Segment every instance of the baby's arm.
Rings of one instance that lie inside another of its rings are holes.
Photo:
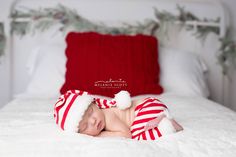
[[[122,137],[131,138],[131,136],[130,132],[121,132],[107,131],[103,131],[97,136],[100,137]]]
[[[109,118],[106,122],[106,131],[102,131],[98,136],[99,137],[122,137],[131,138],[131,133],[129,127],[114,114],[110,114],[109,117]]]

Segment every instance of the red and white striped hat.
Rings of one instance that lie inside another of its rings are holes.
[[[87,109],[92,102],[95,102],[97,106],[101,109],[113,107],[117,107],[120,109],[125,109],[130,107],[131,105],[131,101],[130,94],[126,91],[120,91],[117,95],[116,93],[114,99],[110,100],[105,99],[101,98],[94,98],[92,95],[85,91],[75,90],[69,90],[64,94],[60,96],[58,100],[54,106],[54,118],[56,122],[57,125],[63,130],[74,132],[78,132],[79,130],[78,126],[80,121],[81,121],[84,114]]]

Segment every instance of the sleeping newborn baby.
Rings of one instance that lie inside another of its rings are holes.
[[[164,135],[174,133],[183,130],[182,126],[180,125],[171,117],[167,108],[162,102],[157,99],[152,97],[148,97],[144,99],[131,101],[129,93],[126,91],[122,91],[115,95],[115,98],[111,100],[108,100],[100,98],[93,98],[91,95],[84,91],[74,90],[70,90],[60,97],[56,103],[54,107],[54,116],[56,123],[62,130],[80,133],[89,135],[94,136],[103,137],[116,136],[130,138],[140,140],[155,140],[159,138]]]

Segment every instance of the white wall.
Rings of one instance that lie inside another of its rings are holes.
[[[7,49],[4,56],[0,58],[0,108],[6,104],[11,98],[10,97],[10,84],[9,80],[10,80],[9,76],[10,68],[9,56],[9,52]],[[7,0],[9,1],[1,0],[0,1],[0,12],[1,10],[0,17],[0,22],[8,20],[9,11],[11,4],[14,1],[12,0]],[[5,30],[6,31],[8,31],[6,27]]]
[[[6,56],[4,56],[4,57],[0,59],[1,60],[0,63],[0,108],[7,102],[9,101],[10,97],[9,98],[10,93],[8,83],[9,83],[8,79],[9,81],[9,72],[6,59]]]

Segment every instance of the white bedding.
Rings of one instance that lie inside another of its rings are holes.
[[[198,157],[203,156],[212,156],[216,157],[221,156],[233,157],[236,153],[236,113],[222,106],[204,98],[187,97],[183,97],[167,94],[163,94],[160,99],[167,104],[172,114],[180,124],[184,126],[184,131],[169,136],[163,137],[157,141],[138,141],[122,138],[102,138],[90,137],[85,135],[75,134],[70,134],[60,131],[54,123],[53,114],[53,107],[55,100],[35,99],[15,99],[0,110],[0,157],[8,157],[15,156],[19,157],[38,156],[42,157],[81,156],[107,156],[112,157],[119,156],[134,156],[138,157],[151,156],[173,157],[177,156],[186,157],[194,156]]]

